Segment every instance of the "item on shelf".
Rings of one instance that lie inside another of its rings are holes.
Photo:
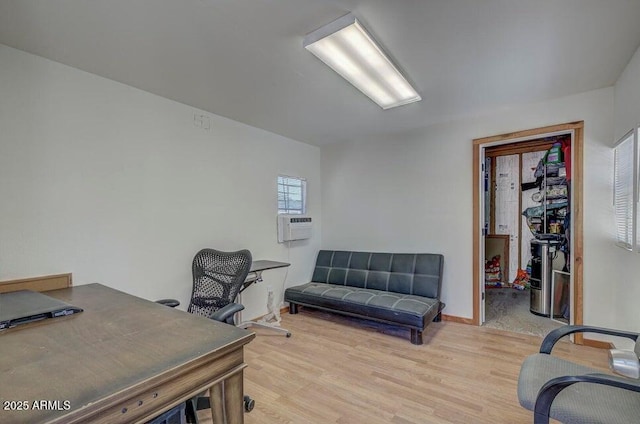
[[[527,218],[539,217],[543,217],[542,216],[544,212],[544,207],[542,206],[535,206],[525,209],[521,214]]]
[[[542,222],[542,221],[541,217],[527,217],[526,219],[528,227],[533,235],[535,236],[536,234],[541,232]]]
[[[566,137],[561,141],[563,152],[563,157],[565,164],[565,170],[566,178],[569,182],[571,179],[571,137]]]
[[[552,146],[547,153],[546,158],[546,163],[549,164],[556,164],[562,162],[562,144],[559,142],[555,142]]]
[[[558,186],[565,185],[566,187],[567,182],[566,177],[559,175],[556,177],[547,177],[545,182],[546,186]],[[565,168],[559,168],[559,170],[563,169]]]
[[[557,222],[551,222],[549,225],[551,235],[552,234],[560,234],[561,232],[561,224]]]
[[[500,261],[500,255],[497,255],[489,260],[485,260],[485,285],[493,287],[502,287],[502,275]]]
[[[540,202],[543,200],[543,196],[542,192],[539,191],[534,193],[533,194],[531,198],[534,202]]]
[[[558,176],[561,177],[567,177],[567,171],[566,167],[560,167],[558,171]]]
[[[522,215],[528,218],[531,217],[542,217],[545,210],[544,206],[536,206],[527,208],[523,211]],[[551,204],[546,206],[547,214],[551,211],[559,210],[568,206],[568,202],[566,200],[561,202]]]
[[[547,232],[551,233],[548,223],[553,219],[556,221],[563,219],[566,214],[568,207],[568,203],[566,197],[561,197],[557,199],[550,200],[544,204],[527,208],[521,213],[526,219],[527,224],[533,236],[539,238]],[[545,214],[548,221],[544,221]],[[547,228],[543,228],[546,224]],[[560,222],[561,225],[565,223]]]
[[[549,163],[545,165],[546,171],[546,176],[547,178],[552,177],[558,177],[560,168],[564,168],[564,163]]]
[[[566,185],[547,185],[546,190],[546,195],[547,199],[562,198],[566,198],[567,196],[567,189]]]
[[[542,177],[537,177],[536,181],[523,183],[521,185],[521,190],[523,191],[527,191],[536,188],[540,188],[542,183],[543,179]]]

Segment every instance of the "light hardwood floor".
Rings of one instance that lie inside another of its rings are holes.
[[[519,406],[516,393],[517,379],[521,363],[527,355],[537,352],[541,341],[540,337],[450,322],[432,323],[424,334],[424,345],[416,346],[409,343],[409,331],[304,308],[298,315],[283,314],[282,326],[292,331],[293,335],[290,339],[258,329],[256,338],[245,348],[245,358],[249,366],[245,371],[245,393],[256,400],[256,408],[245,416],[245,424],[313,423],[366,424],[387,423],[404,424],[429,423],[532,423],[532,413]],[[554,354],[606,371],[607,351],[561,341],[554,350]],[[211,423],[204,412],[200,412],[203,423]]]

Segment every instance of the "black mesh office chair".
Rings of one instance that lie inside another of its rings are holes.
[[[222,322],[234,325],[234,314],[244,309],[243,305],[234,302],[248,275],[252,262],[252,256],[248,249],[232,252],[225,252],[206,248],[199,251],[195,256],[192,264],[193,286],[188,312]],[[188,422],[197,422],[196,410],[209,408],[209,397],[200,396],[188,402],[186,410]],[[254,406],[254,401],[248,396],[244,396],[244,405],[245,411],[250,412]],[[172,299],[163,299],[156,302],[172,307],[179,306],[179,301]]]
[[[233,317],[235,313],[243,309],[243,306],[234,302],[248,275],[252,261],[251,253],[247,250],[242,250],[235,252],[224,252],[211,249],[203,249],[195,255],[192,266],[193,282],[192,294],[188,312],[198,315],[209,317],[216,320],[233,324]]]

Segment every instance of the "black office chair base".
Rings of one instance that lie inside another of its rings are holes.
[[[250,396],[244,395],[243,400],[244,410],[247,412],[251,412],[255,406],[255,402]],[[200,397],[197,401],[197,405],[196,410],[210,409],[210,399],[207,397]]]
[[[208,396],[197,397],[197,401],[191,400],[187,402],[186,415],[187,419],[187,423],[198,423],[197,416],[197,411],[211,408],[210,399]],[[250,396],[244,395],[243,399],[243,403],[244,411],[248,413],[254,409],[255,405],[255,401]]]
[[[278,325],[274,325],[269,323],[253,321],[245,321],[236,325],[240,328],[247,329],[252,327],[256,327],[261,328],[268,330],[272,330],[277,333],[285,335],[288,339],[293,334],[289,330],[279,327]]]
[[[248,396],[246,395],[244,395],[244,409],[246,412],[250,412],[254,409],[255,405],[255,401]]]

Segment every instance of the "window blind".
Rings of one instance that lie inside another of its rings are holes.
[[[634,216],[635,233],[636,241],[635,245],[636,251],[640,253],[640,229],[638,228],[640,217],[640,149],[639,145],[640,141],[640,127],[636,127],[635,132],[634,145],[635,149],[634,156],[634,167],[635,171],[634,178],[635,209]]]
[[[634,133],[629,133],[614,149],[614,206],[616,233],[616,240],[618,245],[627,249],[633,250],[634,222],[634,169],[635,161],[634,148],[635,140]]]

